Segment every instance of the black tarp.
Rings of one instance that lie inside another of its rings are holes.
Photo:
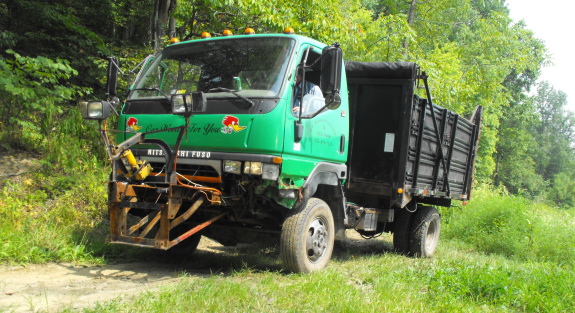
[[[418,71],[418,67],[416,63],[410,62],[367,62],[345,61],[345,67],[347,78],[369,78],[392,79],[415,79]]]

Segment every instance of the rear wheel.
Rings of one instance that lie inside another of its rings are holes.
[[[333,216],[329,207],[323,200],[316,198],[311,198],[307,202],[293,210],[284,222],[282,227],[280,247],[282,261],[286,269],[292,272],[307,273],[323,269],[327,264],[331,257],[333,251],[335,234]]]
[[[414,256],[423,257],[431,257],[434,253],[439,242],[440,228],[440,222],[441,220],[440,215],[436,208],[428,206],[420,206],[414,216],[412,224],[412,229],[410,243],[410,251]]]

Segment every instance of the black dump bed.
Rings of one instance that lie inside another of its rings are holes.
[[[415,196],[421,202],[449,206],[452,199],[465,200],[470,198],[471,187],[481,119],[481,107],[478,107],[470,121],[448,110],[436,105],[431,106],[428,100],[415,95],[416,81],[424,77],[415,63],[405,62],[392,63],[380,62],[369,63],[359,62],[346,62],[345,66],[349,89],[351,129],[350,133],[349,164],[349,174],[345,191],[352,197],[360,197],[388,199],[395,205],[404,206]]]

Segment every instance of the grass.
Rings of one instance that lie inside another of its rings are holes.
[[[95,160],[77,161],[78,166],[63,170],[56,165],[43,163],[44,167],[34,173],[11,180],[0,181],[0,262],[21,264],[53,262],[96,263],[104,263],[118,259],[128,260],[138,249],[127,249],[106,244],[106,237],[109,232],[109,227],[106,218],[106,189],[107,172],[94,172],[93,168],[102,167]]]
[[[85,245],[81,238],[73,239],[73,234],[79,225],[74,225],[71,221],[78,220],[80,224],[89,220],[89,214],[71,206],[72,202],[69,196],[63,195],[56,200],[49,198],[46,191],[39,188],[35,182],[35,176],[17,184],[7,184],[0,192],[0,232],[2,239],[2,248],[0,252],[0,260],[21,263],[31,262],[38,263],[56,260],[78,261],[89,254],[84,253]]]
[[[85,312],[184,312],[194,308],[207,312],[303,312],[307,311],[328,312],[568,312],[575,308],[574,233],[571,211],[560,210],[507,195],[487,187],[481,187],[476,190],[474,201],[462,209],[443,210],[443,237],[435,257],[430,259],[417,259],[390,253],[391,237],[369,241],[368,245],[352,246],[349,250],[337,253],[325,271],[307,275],[285,274],[277,260],[277,251],[265,254],[249,251],[232,256],[196,255],[189,267],[192,272],[201,264],[213,264],[209,269],[218,269],[208,278],[184,277],[179,284],[148,292],[125,302],[115,301],[100,303]]]
[[[391,253],[391,236],[385,236],[337,253],[326,270],[308,275],[288,274],[282,270],[277,249],[252,248],[232,254],[199,253],[189,260],[177,260],[182,278],[179,284],[148,292],[128,300],[99,303],[85,312],[187,312],[193,308],[204,312],[301,312],[305,311],[340,312],[570,312],[575,305],[575,230],[572,210],[564,210],[510,196],[488,187],[480,187],[475,190],[473,201],[463,208],[442,209],[442,239],[435,257],[430,259],[411,258]],[[5,182],[0,193],[0,261],[10,263],[70,262],[89,263],[125,262],[139,258],[148,251],[104,244],[108,229],[105,217],[105,173],[93,174],[86,168],[81,175],[70,175],[65,178],[38,173],[13,183]]]
[[[444,232],[442,236],[467,243],[477,250],[491,254],[498,254],[522,260],[541,261],[548,261],[560,264],[567,263],[572,266],[575,264],[575,220],[573,216],[574,209],[568,210],[559,209],[543,204],[504,194],[482,185],[475,193],[473,201],[462,209],[443,209]]]
[[[187,312],[192,308],[204,312],[303,312],[307,311],[328,312],[557,312],[569,311],[575,306],[574,289],[575,275],[570,267],[558,265],[554,263],[513,260],[501,255],[492,255],[468,250],[460,243],[449,240],[443,242],[435,258],[429,259],[410,258],[380,250],[387,246],[375,239],[369,248],[375,252],[370,254],[367,249],[352,248],[336,255],[325,271],[304,275],[283,273],[279,267],[274,254],[253,258],[254,251],[245,251],[234,257],[235,261],[226,256],[198,254],[193,262],[200,262],[204,258],[231,261],[223,269],[217,264],[219,271],[206,278],[199,279],[192,274],[185,275],[179,284],[162,288],[158,291],[149,291],[128,301],[114,301],[98,304],[85,312]],[[237,268],[238,259],[245,261]]]

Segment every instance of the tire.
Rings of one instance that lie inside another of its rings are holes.
[[[193,235],[176,245],[169,249],[168,251],[171,251],[177,254],[184,255],[182,254],[188,255],[193,254],[196,250],[198,246],[202,236],[202,235],[198,233]]]
[[[439,241],[441,218],[439,213],[436,208],[428,206],[422,206],[418,208],[413,219],[410,244],[410,250],[413,255],[417,257],[425,257],[427,258],[433,256]]]
[[[155,255],[159,258],[164,262],[176,262],[186,260],[192,258],[198,246],[202,236],[201,234],[195,234],[176,245],[167,250],[155,250]]]
[[[168,256],[179,257],[184,257],[192,255],[196,251],[204,231],[203,230],[199,232],[192,235],[166,251]],[[183,234],[192,227],[187,224],[180,224],[171,230],[171,234],[170,239],[172,240],[179,236]]]
[[[410,247],[411,227],[414,214],[406,209],[397,208],[395,209],[393,241],[394,249],[397,253],[403,254],[410,255]]]
[[[281,258],[285,268],[289,271],[296,273],[309,273],[315,271],[322,270],[326,266],[330,259],[333,251],[335,234],[334,229],[334,222],[332,213],[329,207],[323,200],[316,198],[311,198],[308,201],[294,209],[290,213],[284,222],[282,228],[280,242],[280,250]]]

